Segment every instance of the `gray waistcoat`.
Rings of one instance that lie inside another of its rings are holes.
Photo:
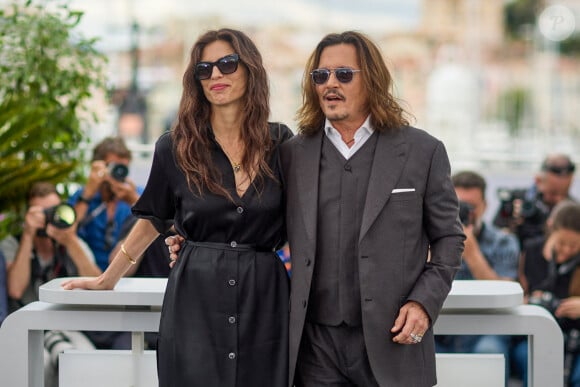
[[[350,326],[361,325],[360,292],[357,261],[358,253],[358,241],[371,166],[378,137],[376,133],[347,161],[324,135],[320,160],[317,250],[308,311],[308,320],[322,324],[336,326],[344,322]]]

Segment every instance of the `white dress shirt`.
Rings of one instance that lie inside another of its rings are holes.
[[[325,133],[327,137],[342,155],[347,160],[358,151],[371,136],[374,132],[374,130],[371,126],[370,121],[370,114],[363,123],[361,127],[356,130],[354,136],[354,142],[351,148],[342,140],[341,135],[338,130],[334,128],[327,118],[325,122]]]

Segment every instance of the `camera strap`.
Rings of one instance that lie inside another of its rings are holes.
[[[84,226],[89,223],[98,216],[106,209],[107,203],[108,202],[102,202],[102,203],[91,211],[88,216],[87,216],[79,222],[78,228],[79,227],[80,228]]]
[[[538,286],[538,288],[554,292],[556,284],[558,276],[563,276],[568,274],[574,270],[580,262],[580,254],[575,256],[563,263],[558,266],[556,262],[556,255],[554,251],[552,253],[552,258],[548,261],[548,265],[547,276],[543,282]]]

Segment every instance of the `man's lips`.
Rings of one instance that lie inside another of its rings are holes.
[[[343,101],[345,100],[344,96],[340,93],[334,90],[328,90],[323,96],[323,97],[325,100],[330,102]]]

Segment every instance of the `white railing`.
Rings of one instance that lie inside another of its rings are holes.
[[[42,286],[40,290],[40,301],[32,303],[11,314],[4,322],[0,330],[0,373],[3,385],[29,387],[43,386],[43,330],[67,330],[124,331],[133,332],[133,342],[131,367],[122,369],[132,381],[131,386],[143,386],[139,379],[146,373],[141,370],[144,358],[150,356],[143,348],[143,332],[154,332],[158,330],[161,305],[167,279],[133,278],[123,278],[112,291],[65,291],[59,286],[63,279],[56,279]],[[563,385],[563,336],[555,319],[544,309],[538,306],[522,304],[523,297],[521,287],[516,282],[494,281],[455,281],[434,329],[436,334],[481,334],[526,335],[529,339],[529,385],[533,387],[551,386],[555,387]]]

